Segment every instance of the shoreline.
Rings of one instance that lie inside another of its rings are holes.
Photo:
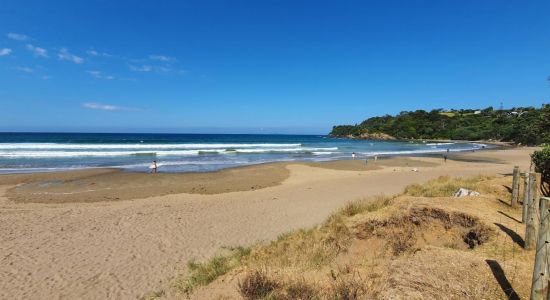
[[[223,167],[217,170],[195,171],[169,172],[162,172],[162,163],[159,163],[160,173],[167,174],[209,173],[213,173],[229,169],[277,163],[311,163],[352,160],[352,158],[341,159],[316,160],[288,160],[270,161],[238,165]],[[53,170],[23,171],[20,172],[16,171],[5,173],[0,172],[0,176],[7,175],[43,174],[56,173],[75,172],[93,170],[116,170],[127,173],[148,173],[149,170],[146,168],[142,171],[131,170],[114,166],[106,166],[104,167],[94,167],[72,168]],[[462,150],[447,152],[450,153],[468,153],[474,151],[482,151],[504,149],[519,146],[512,146],[504,142],[474,141],[446,140],[389,140],[385,142],[389,142],[425,141],[425,143],[434,142],[466,143],[479,144],[489,144],[495,146],[490,148],[484,148],[472,150]],[[364,155],[357,159],[371,158],[375,156],[382,158],[405,157],[413,157],[434,156],[447,153],[443,151],[428,151],[430,152],[407,153],[376,154]],[[345,139],[352,139],[354,138],[349,138],[341,137]],[[338,139],[339,137],[329,137],[332,138]]]
[[[230,192],[240,192],[258,190],[280,185],[291,176],[287,166],[299,165],[337,171],[374,171],[392,167],[407,168],[436,167],[445,162],[441,159],[446,154],[449,161],[471,163],[502,164],[506,163],[490,152],[510,150],[506,148],[487,148],[475,152],[464,151],[394,155],[379,155],[377,162],[371,157],[366,164],[364,158],[331,160],[311,162],[313,161],[266,162],[257,164],[235,166],[213,171],[199,172],[161,172],[154,174],[143,172],[128,171],[116,168],[92,168],[66,171],[8,174],[0,174],[0,185],[10,185],[5,194],[9,200],[18,203],[89,203],[107,201],[118,201],[180,194],[207,195],[217,195]]]

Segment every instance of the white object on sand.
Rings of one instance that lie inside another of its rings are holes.
[[[470,196],[479,196],[480,194],[480,193],[475,191],[463,188],[459,188],[455,193],[453,197],[457,198],[461,197]]]

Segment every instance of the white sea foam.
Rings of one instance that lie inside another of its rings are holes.
[[[307,153],[317,151],[331,151],[338,150],[338,148],[336,147],[318,148],[309,148],[306,147],[302,148],[282,148],[260,149],[235,149],[234,151],[238,153],[275,153],[273,152],[290,153],[296,152]]]
[[[439,143],[428,143],[424,145],[431,146],[436,146],[451,145],[452,145],[456,143],[448,142],[443,142]]]
[[[297,147],[301,147],[302,145],[298,143],[284,143],[280,144],[270,143],[271,144],[263,143],[223,143],[211,144],[207,143],[195,144],[119,144],[78,144],[56,143],[0,143],[0,150],[25,149],[39,150],[58,149],[72,150],[87,149],[91,149],[95,150],[104,149],[216,149],[239,148],[274,148]]]
[[[243,153],[241,154],[252,153],[309,153],[315,151],[324,151],[337,150],[337,147],[325,148],[282,148],[274,147],[272,148],[243,148],[231,149],[229,150],[224,148],[220,149],[214,149],[210,148],[190,150],[153,150],[131,151],[54,151],[50,150],[34,151],[22,151],[18,149],[14,149],[11,151],[0,151],[0,158],[41,158],[72,157],[109,157],[132,156],[193,156],[201,154],[222,154]]]
[[[0,151],[0,157],[9,158],[43,158],[66,157],[109,157],[120,156],[155,155],[195,155],[199,154],[199,150],[182,150],[180,151],[14,151],[10,152],[6,151]]]

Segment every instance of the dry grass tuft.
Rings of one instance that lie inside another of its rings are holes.
[[[320,299],[319,292],[304,279],[303,278],[296,281],[293,281],[285,285],[285,292],[284,299],[307,300]]]
[[[269,278],[264,271],[255,270],[248,273],[245,277],[243,281],[238,283],[238,289],[240,294],[246,299],[261,299],[265,298],[273,293],[280,285],[280,283],[276,281]]]
[[[276,266],[277,267],[291,267],[303,269],[317,268],[330,262],[340,253],[345,251],[351,242],[352,235],[349,229],[346,225],[342,216],[338,215],[333,215],[319,228],[307,230],[299,230],[279,237],[276,241],[264,246],[258,246],[252,251],[248,261],[253,264]]]
[[[188,267],[190,274],[188,277],[183,280],[176,281],[174,285],[176,289],[182,292],[189,293],[198,286],[207,285],[219,277],[225,274],[234,268],[240,265],[244,257],[248,256],[250,253],[250,248],[237,247],[235,248],[226,248],[229,250],[229,254],[225,255],[218,255],[205,262],[199,263],[192,261],[188,263]]]
[[[243,281],[238,283],[238,289],[239,293],[243,298],[251,300],[261,299],[282,300],[310,300],[323,299],[330,300],[334,299],[343,300],[364,299],[368,294],[368,290],[364,280],[355,274],[339,276],[326,285],[314,285],[310,283],[303,278],[296,280],[276,280],[268,276],[266,272],[254,270],[247,273]]]
[[[414,184],[410,185],[405,188],[404,194],[417,197],[451,197],[460,187],[465,188],[483,193],[490,193],[494,191],[483,182],[493,178],[486,176],[477,176],[469,178],[454,178],[447,176],[442,176],[423,184]]]
[[[371,212],[379,210],[390,205],[391,205],[392,201],[395,197],[389,197],[382,195],[373,198],[362,199],[350,202],[339,211],[337,212],[343,215],[349,217],[366,212]]]
[[[368,291],[364,280],[359,277],[355,276],[349,276],[347,277],[340,278],[334,281],[326,293],[326,299],[350,300],[361,299],[365,299],[368,295]]]

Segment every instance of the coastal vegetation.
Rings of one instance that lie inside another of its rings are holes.
[[[336,137],[362,138],[369,139],[438,139],[461,140],[491,140],[509,142],[527,145],[539,145],[545,143],[550,143],[550,104],[545,104],[541,108],[527,107],[520,107],[509,109],[494,109],[490,107],[478,110],[474,109],[447,110],[437,109],[430,111],[419,110],[402,112],[394,116],[388,115],[369,118],[361,123],[354,125],[342,125],[334,126],[330,135]]]
[[[519,208],[512,208],[500,200],[510,198],[510,193],[506,187],[511,181],[511,177],[487,177],[455,178],[444,176],[420,185],[410,185],[402,194],[390,197],[380,196],[353,201],[334,213],[323,223],[313,228],[297,230],[282,235],[272,242],[254,245],[245,249],[234,249],[204,262],[193,262],[188,275],[178,280],[179,291],[198,298],[205,294],[209,297],[256,299],[353,299],[399,297],[429,298],[500,299],[528,295],[533,257],[532,252],[524,251],[518,241],[517,224],[513,216],[521,213]],[[464,185],[482,192],[480,197],[452,198],[454,189]],[[504,276],[511,287],[505,289],[498,284]],[[222,293],[214,296],[215,291]]]
[[[532,161],[535,166],[535,171],[541,173],[542,179],[542,186],[541,184],[542,193],[546,196],[550,196],[550,144],[545,144],[541,150],[534,151],[531,155]]]

